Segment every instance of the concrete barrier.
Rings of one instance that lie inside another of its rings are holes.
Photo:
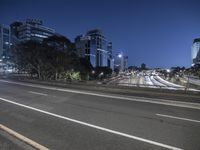
[[[49,150],[49,149],[41,145],[26,137],[16,132],[1,124],[0,125],[0,130],[8,134],[13,137],[17,140],[19,140],[24,143],[30,146],[35,150]]]
[[[155,98],[161,98],[173,100],[174,99],[182,101],[196,102],[200,102],[200,92],[197,91],[173,90],[161,88],[155,88],[141,87],[127,86],[117,85],[99,84],[92,82],[74,82],[54,81],[48,81],[32,79],[22,78],[12,78],[8,77],[10,78],[4,78],[4,79],[12,81],[16,81],[34,84],[38,84],[48,86],[55,86],[65,88],[80,90],[94,92],[101,92],[111,94],[117,94],[131,96]]]

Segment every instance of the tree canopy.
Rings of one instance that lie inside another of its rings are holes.
[[[80,73],[76,73],[82,75],[81,78],[85,78],[85,75],[88,75],[91,69],[91,64],[82,58],[81,60],[77,55],[74,48],[72,43],[67,39],[63,37],[57,37],[53,36],[55,37],[49,37],[51,38],[45,40],[41,43],[33,41],[29,41],[21,43],[16,46],[13,51],[13,60],[18,70],[26,72],[31,75],[35,75],[40,79],[46,80],[49,79],[55,79],[55,80],[64,78],[67,72],[71,71],[78,72]]]

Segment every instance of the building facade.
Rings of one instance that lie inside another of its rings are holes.
[[[112,46],[112,42],[109,42],[108,45],[107,49],[108,47],[108,67],[112,69],[113,71],[114,69],[114,64],[113,51],[111,50],[113,50]]]
[[[128,56],[124,56],[124,71],[128,70]]]
[[[124,53],[120,52],[116,54],[114,60],[114,70],[118,72],[119,70],[119,72],[123,72],[124,68],[124,63],[123,54]]]
[[[24,22],[13,22],[10,26],[12,33],[12,42],[14,43],[18,42],[22,42],[30,40],[39,41],[37,42],[42,42],[44,38],[46,38],[50,36],[54,35],[55,31],[56,30],[47,27],[42,24],[44,23],[40,20],[32,19],[28,19]]]
[[[123,56],[125,55],[121,52],[120,52],[116,54],[114,60],[114,68],[116,71],[123,72],[127,70],[128,68],[128,56]]]
[[[192,65],[200,64],[200,38],[196,38],[198,39],[194,39],[192,47]]]
[[[112,66],[111,61],[112,63],[112,43],[107,40],[102,31],[98,29],[94,29],[87,32],[86,35],[82,36],[84,35],[77,36],[75,39],[75,45],[78,52],[79,57],[84,57],[88,60],[89,60],[93,67],[108,67],[112,69],[113,69]]]
[[[0,60],[3,61],[1,60],[7,57],[8,57],[8,53],[10,48],[11,43],[10,45],[10,37],[11,33],[10,32],[10,28],[4,25],[0,25]]]
[[[11,42],[13,46],[14,45],[18,44],[20,40],[19,39],[19,35],[18,28],[23,25],[23,23],[18,21],[15,22],[14,21],[11,25],[10,23],[11,38]]]
[[[75,40],[75,45],[77,52],[78,56],[84,58],[84,57],[88,59],[89,60],[91,59],[89,54],[90,48],[90,38],[91,40],[90,36],[86,36],[80,35],[76,37]],[[91,56],[92,58],[92,55]]]

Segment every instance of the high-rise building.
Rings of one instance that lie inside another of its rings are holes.
[[[88,31],[86,35],[91,37],[90,44],[90,54],[92,58],[91,57],[91,62],[93,66],[98,67],[108,66],[108,49],[107,45],[108,43],[106,39],[101,30],[95,29],[96,30],[92,30]]]
[[[90,47],[90,38],[91,40],[90,36],[86,36],[80,35],[76,37],[75,40],[75,45],[78,55],[78,56],[83,58],[84,57],[88,59],[89,61],[90,59],[89,51]]]
[[[11,24],[10,25],[11,37],[11,41],[12,45],[15,45],[19,43],[19,35],[18,28],[23,25],[23,23],[18,21],[16,21]]]
[[[194,39],[192,47],[192,65],[200,64],[200,38],[196,38],[198,39]]]
[[[128,56],[124,56],[124,71],[127,70],[128,70]]]
[[[108,45],[107,49],[108,47],[108,67],[112,69],[113,71],[114,69],[114,61],[112,49],[113,49],[112,46],[112,42],[109,42]]]
[[[114,69],[120,71],[118,72],[123,72],[128,69],[128,56],[124,56],[122,52],[120,52],[116,54],[114,60]]]
[[[94,29],[87,32],[85,36],[82,35],[75,38],[75,42],[76,48],[80,57],[84,57],[88,60],[89,60],[93,67],[110,67],[112,70],[112,64],[111,66],[112,58],[112,43],[107,40],[104,35],[102,31],[98,29]]]
[[[39,41],[37,42],[42,42],[44,38],[46,38],[53,35],[55,32],[55,30],[47,27],[45,26],[43,26],[43,22],[40,20],[32,19],[28,19],[24,22],[15,22],[10,25],[12,33],[12,42],[22,42],[30,40]]]
[[[124,53],[120,52],[116,54],[114,60],[114,69],[120,71],[118,72],[123,72],[124,68],[124,63],[123,54]]]
[[[2,62],[2,59],[6,58],[10,47],[10,28],[4,25],[0,25],[0,59]]]

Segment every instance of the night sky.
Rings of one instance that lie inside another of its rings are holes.
[[[41,19],[45,26],[53,28],[59,33],[64,35],[72,41],[74,41],[75,36],[86,33],[87,30],[97,28],[102,29],[108,39],[113,42],[113,51],[116,52],[123,51],[129,58],[129,65],[139,65],[143,63],[150,67],[163,67],[182,66],[189,67],[191,63],[191,46],[194,38],[200,37],[200,0],[97,0],[39,0],[0,0],[0,23],[8,25],[16,20],[25,20],[26,18]]]

